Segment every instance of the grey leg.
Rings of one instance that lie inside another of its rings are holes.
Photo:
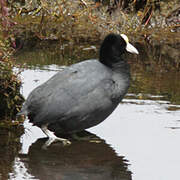
[[[54,132],[51,131],[47,129],[47,125],[42,125],[41,127],[42,131],[50,138],[46,141],[45,145],[46,147],[50,145],[54,142],[60,141],[64,144],[62,145],[68,145],[72,143],[68,140],[63,138],[58,138],[60,137],[55,136]]]

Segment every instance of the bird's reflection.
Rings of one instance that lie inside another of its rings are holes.
[[[77,141],[73,141],[70,146],[64,146],[60,143],[55,143],[46,149],[42,149],[43,145],[47,139],[45,138],[37,140],[34,144],[30,147],[28,155],[20,155],[21,161],[23,161],[30,174],[41,180],[95,180],[131,180],[131,173],[128,167],[128,162],[122,156],[118,156],[112,148],[101,139],[94,135],[93,139],[91,133],[91,140]]]

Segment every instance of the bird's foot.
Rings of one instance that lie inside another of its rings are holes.
[[[46,148],[49,147],[52,143],[59,142],[59,141],[63,143],[64,146],[70,145],[72,143],[68,140],[63,138],[57,138],[59,137],[53,138],[55,137],[50,137],[45,143],[42,148],[44,149],[48,149]]]
[[[72,143],[70,141],[64,138],[60,138],[55,135],[54,132],[53,132],[49,130],[48,130],[47,126],[48,127],[47,123],[46,125],[42,125],[41,128],[43,131],[49,138],[44,145],[45,148],[46,146],[46,148],[52,144],[52,143],[57,142],[59,141],[63,143],[63,145],[69,145]]]
[[[72,142],[66,139],[60,138],[61,139],[60,142],[61,140],[64,146],[72,144],[70,143]],[[62,139],[63,139],[63,140],[62,141]]]

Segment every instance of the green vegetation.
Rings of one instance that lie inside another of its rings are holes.
[[[144,40],[149,39],[154,39],[158,41],[162,38],[162,40],[171,40],[171,35],[175,32],[179,31],[178,16],[179,8],[178,3],[179,4],[178,0],[169,1],[165,0],[162,1],[158,0],[127,0],[101,1],[105,3],[98,4],[90,0],[79,0],[75,1],[71,0],[66,1],[62,0],[46,1],[48,0],[29,0],[25,1],[15,1],[8,4],[9,10],[9,18],[11,15],[11,19],[8,22],[11,27],[9,30],[11,34],[11,40],[16,44],[17,48],[27,44],[30,48],[38,41],[47,40],[58,40],[61,44],[67,41],[72,43],[85,42],[99,42],[107,33],[111,32],[133,34],[138,38],[140,37]],[[163,32],[164,36],[161,36]]]
[[[21,83],[19,79],[18,78],[18,74],[13,73],[13,69],[15,65],[15,63],[12,58],[12,55],[14,51],[10,44],[11,42],[11,35],[8,31],[9,25],[9,21],[5,18],[7,18],[7,9],[3,6],[4,1],[0,1],[1,5],[2,6],[0,15],[2,16],[0,27],[0,126],[4,126],[5,124],[9,126],[17,124],[14,120],[15,120],[15,115],[19,110],[21,104],[22,104],[23,100],[22,96],[20,94],[20,89]],[[7,122],[9,123],[4,123]]]
[[[21,81],[19,80],[17,75],[19,75],[13,72],[14,63],[12,59],[7,54],[10,52],[5,50],[0,52],[1,53],[0,62],[0,103],[0,120],[9,120],[11,121],[15,119],[15,114],[18,112],[21,105],[23,101],[23,99],[20,93],[20,91]],[[3,47],[2,44],[3,45],[1,41],[1,46],[2,47]],[[0,123],[1,126],[4,123]],[[7,53],[6,55],[4,54]]]

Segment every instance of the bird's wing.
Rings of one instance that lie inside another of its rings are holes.
[[[43,120],[50,121],[48,120],[54,121],[65,118],[69,115],[73,116],[79,115],[80,111],[87,113],[86,111],[92,112],[99,107],[103,107],[101,103],[108,104],[108,103],[104,101],[109,101],[108,96],[108,90],[112,83],[111,78],[111,72],[107,68],[97,61],[85,61],[87,62],[80,63],[65,69],[58,73],[45,83],[34,90],[29,96],[26,103],[28,110],[28,112],[32,115],[32,119],[33,123],[39,123]]]

